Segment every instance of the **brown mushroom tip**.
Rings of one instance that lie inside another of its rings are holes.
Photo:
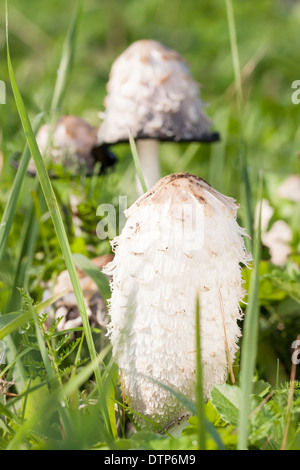
[[[88,177],[95,174],[97,162],[99,167],[98,174],[104,174],[108,167],[112,167],[116,163],[117,159],[114,153],[110,150],[108,145],[100,145],[97,141],[97,129],[80,117],[75,115],[64,115],[59,117],[54,126],[52,136],[49,145],[49,176],[53,179],[60,178],[60,172],[55,172],[55,166],[60,166],[73,177],[80,174],[84,174]],[[43,157],[48,145],[50,125],[47,123],[40,127],[36,136],[36,140],[40,151]],[[27,171],[28,176],[36,177],[36,169],[33,159],[31,159],[28,166]],[[12,158],[11,164],[17,169],[20,163],[16,158]]]
[[[196,175],[188,173],[173,173],[165,176],[155,183],[152,188],[138,198],[132,207],[146,206],[153,203],[156,204],[163,204],[168,201],[172,201],[172,203],[187,202],[191,197],[201,205],[207,205],[205,194],[209,194],[212,199],[215,203],[221,205],[228,213],[235,214],[239,206],[234,198],[226,196],[213,188],[207,181]],[[130,207],[125,213],[130,213],[131,209]]]

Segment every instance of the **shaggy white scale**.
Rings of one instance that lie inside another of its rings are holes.
[[[123,392],[128,403],[133,409],[164,429],[186,410],[160,382],[194,401],[196,372],[195,319],[196,294],[200,294],[202,360],[203,366],[204,394],[208,398],[212,385],[226,382],[228,367],[228,359],[226,353],[226,339],[231,362],[233,362],[241,332],[237,322],[243,317],[239,304],[244,295],[240,263],[247,264],[251,258],[245,249],[243,237],[246,233],[238,224],[236,219],[238,206],[232,198],[222,195],[203,180],[190,174],[175,174],[164,177],[149,191],[138,199],[126,212],[127,221],[121,234],[113,242],[115,257],[105,268],[105,272],[112,276],[112,294],[109,311],[111,318],[109,332],[115,360],[119,367]],[[137,418],[140,427],[149,427],[149,423],[141,418]]]
[[[154,40],[141,40],[133,43],[115,60],[112,66],[105,99],[105,111],[100,115],[103,119],[98,131],[99,142],[111,144],[124,140],[128,142],[128,129],[130,129],[134,138],[155,138],[159,140],[188,140],[201,139],[205,136],[210,138],[212,124],[204,111],[205,106],[201,100],[199,84],[192,78],[186,61],[175,51]]]

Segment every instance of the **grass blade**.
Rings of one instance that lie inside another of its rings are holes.
[[[74,18],[69,29],[64,45],[51,104],[49,140],[48,138],[47,149],[50,142],[53,129],[55,124],[56,112],[61,105],[64,96],[73,62],[75,43],[79,22],[83,6],[83,1],[79,0]],[[27,143],[14,181],[10,196],[3,215],[0,226],[0,261],[4,253],[14,216],[18,199],[27,168],[30,157],[30,149]],[[14,290],[19,285],[24,286],[25,280],[33,254],[33,250],[38,231],[37,221],[35,215],[31,209],[31,215],[27,222],[27,231],[31,236],[27,247],[26,245],[27,235],[25,238],[20,254],[15,277]],[[16,387],[22,389],[24,385],[25,381],[22,365],[17,362],[15,372]],[[17,350],[11,337],[7,337],[6,341],[8,348],[8,357],[12,360],[17,355]],[[12,295],[7,307],[8,311],[19,308],[18,296]],[[38,115],[33,123],[34,133],[38,129],[41,120],[42,114]],[[36,187],[39,195],[40,189],[37,181]],[[25,259],[25,265],[22,266],[22,259]],[[6,24],[8,29],[7,14],[6,16]],[[7,10],[7,1],[6,3],[6,12]]]
[[[50,113],[55,114],[60,107],[62,102],[63,97],[70,77],[70,72],[72,68],[74,56],[74,47],[77,34],[78,27],[80,22],[84,2],[83,0],[79,0],[77,6],[74,17],[72,21],[65,40],[63,47],[62,55],[59,67],[57,73],[57,78],[55,86],[51,105],[50,109]]]
[[[7,59],[9,75],[12,88],[16,104],[20,118],[35,165],[40,183],[52,220],[60,246],[70,277],[78,305],[82,320],[83,326],[90,355],[92,361],[96,360],[96,353],[84,301],[82,290],[79,281],[66,233],[56,197],[47,172],[32,129],[15,77],[13,67],[11,62],[8,38],[8,20],[7,1],[6,4],[6,29],[7,51]],[[101,390],[101,379],[100,372],[96,370],[95,375],[99,391]]]
[[[233,64],[235,80],[235,86],[237,94],[238,105],[239,113],[242,114],[243,102],[242,82],[241,78],[240,65],[237,41],[236,32],[232,2],[231,0],[226,0],[226,7],[228,24],[229,30],[231,47]]]
[[[78,253],[79,254],[73,254],[73,258],[75,263],[79,269],[85,272],[96,284],[98,288],[100,293],[104,300],[108,300],[110,298],[111,294],[109,282],[106,276],[100,271],[98,267],[96,267],[90,259],[83,255]]]
[[[30,346],[29,346],[24,349],[18,354],[14,356],[14,358],[5,368],[0,371],[0,378],[6,374],[10,369],[12,369],[15,364],[24,356],[34,348]],[[22,390],[19,392],[21,393],[23,389],[22,387]]]
[[[33,413],[20,427],[16,432],[15,435],[8,445],[6,450],[18,449],[21,442],[26,436],[35,426],[40,419],[41,416],[48,416],[55,409],[57,402],[63,399],[67,396],[70,396],[73,391],[77,389],[88,380],[92,373],[99,369],[99,365],[104,359],[111,349],[111,345],[107,345],[94,360],[84,367],[81,368],[80,372],[69,380],[61,387],[54,389],[43,404],[42,408],[37,409],[36,413]],[[108,440],[109,436],[107,436]]]
[[[206,448],[205,418],[204,407],[203,384],[203,373],[202,369],[201,348],[201,343],[200,320],[200,308],[199,293],[196,298],[196,362],[197,366],[196,387],[196,405],[198,421],[198,440],[199,450],[205,450]]]
[[[60,63],[57,72],[57,77],[50,107],[49,131],[47,141],[44,152],[44,157],[47,162],[48,160],[48,153],[57,119],[67,87],[69,81],[74,59],[76,38],[83,8],[84,0],[78,0],[77,7],[74,16],[69,28],[64,43]]]
[[[259,219],[254,241],[254,264],[250,282],[248,301],[245,316],[243,339],[241,351],[241,365],[240,376],[241,400],[238,429],[238,450],[247,450],[248,428],[248,418],[250,411],[250,396],[252,391],[257,349],[259,311],[259,303],[258,299],[259,287],[259,267],[261,255],[261,211],[262,189],[262,178],[260,182],[259,192],[260,210]]]
[[[4,210],[0,225],[0,262],[3,256],[13,221],[18,199],[21,191],[22,186],[26,173],[28,165],[30,158],[30,150],[28,144],[26,144],[12,187],[7,203]],[[41,122],[43,114],[39,114],[35,119],[33,125],[33,131],[35,134]]]
[[[23,312],[11,312],[4,315],[0,317],[0,340],[2,339],[32,319],[32,314],[31,310]],[[66,294],[67,290],[66,290],[61,293],[54,296],[49,299],[34,306],[32,309],[36,317],[44,310],[64,295]]]
[[[240,127],[240,152],[239,150],[241,169],[241,195],[243,207],[245,208],[244,220],[244,224],[251,238],[245,241],[248,249],[252,250],[253,226],[254,221],[252,203],[251,185],[248,172],[247,153],[246,144],[244,138],[243,111],[243,98],[241,74],[237,40],[232,0],[226,0],[226,7],[229,33],[230,37],[231,50],[233,65],[235,80],[235,86],[237,93],[237,102]]]
[[[184,395],[182,393],[178,392],[171,387],[168,386],[163,383],[143,374],[139,374],[139,376],[144,378],[150,381],[166,390],[172,394],[179,402],[183,404],[186,409],[191,412],[191,414],[195,416],[197,413],[197,404],[196,404]],[[204,424],[207,430],[208,431],[220,450],[225,450],[225,447],[217,431],[213,425],[205,416],[203,412],[203,418]],[[140,416],[147,420],[143,415],[138,415]],[[137,414],[139,413],[133,412]]]

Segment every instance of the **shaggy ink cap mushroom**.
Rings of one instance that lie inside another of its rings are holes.
[[[97,129],[81,118],[74,115],[64,115],[59,118],[55,124],[49,147],[48,153],[49,163],[55,165],[60,165],[67,169],[73,175],[77,175],[82,173],[88,176],[92,174],[95,166],[97,162],[101,163],[100,173],[103,173],[107,167],[114,165],[116,158],[106,145],[98,146],[97,139]],[[44,124],[37,132],[36,138],[41,154],[47,159],[45,154],[49,140],[50,124]],[[36,169],[32,158],[28,167],[28,173],[34,177],[36,174]]]
[[[239,322],[242,318],[240,303],[244,296],[243,284],[240,264],[247,264],[252,257],[246,252],[243,236],[247,234],[236,221],[238,206],[234,199],[221,194],[199,177],[188,174],[173,174],[160,179],[153,188],[143,195],[125,212],[127,220],[122,232],[112,243],[115,254],[114,259],[104,269],[105,273],[111,275],[110,323],[108,327],[114,358],[119,368],[124,397],[131,408],[163,428],[189,417],[185,409],[169,391],[158,384],[161,383],[195,401],[196,364],[195,311],[197,292],[200,298],[201,349],[203,368],[203,384],[205,399],[209,398],[212,385],[226,382],[229,362],[233,363],[241,334]],[[135,419],[142,428],[150,426],[148,422],[136,415]]]
[[[200,88],[198,83],[192,78],[186,61],[177,52],[154,40],[139,40],[130,45],[115,61],[112,66],[107,87],[107,95],[104,102],[105,111],[100,114],[103,120],[99,127],[98,134],[99,144],[112,145],[129,141],[129,129],[136,142],[138,151],[145,180],[148,188],[152,186],[161,177],[158,154],[158,141],[189,142],[204,142],[211,143],[219,140],[219,133],[211,131],[212,123],[204,111],[204,105],[200,97]]]

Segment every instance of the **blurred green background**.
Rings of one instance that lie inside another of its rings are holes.
[[[78,114],[97,126],[99,124],[98,111],[102,110],[106,84],[112,62],[131,42],[143,38],[153,38],[179,51],[188,61],[194,78],[203,85],[202,92],[203,99],[209,104],[208,111],[222,135],[229,128],[230,135],[227,144],[230,148],[225,157],[234,163],[235,145],[239,130],[235,120],[236,114],[233,71],[225,5],[224,1],[158,0],[86,0],[84,12],[80,28],[72,76],[62,112]],[[244,0],[233,2],[242,72],[245,114],[245,135],[252,166],[289,173],[297,171],[297,152],[299,148],[299,107],[291,103],[291,83],[299,77],[299,59],[298,42],[300,15],[300,3],[284,0],[264,0],[257,2]],[[65,1],[48,0],[41,3],[36,0],[27,1],[13,0],[9,2],[9,29],[12,58],[18,83],[31,116],[48,109],[51,98],[63,42],[75,5]],[[4,21],[4,4],[2,0],[0,14],[1,22],[0,45],[1,59],[0,76],[7,84],[7,105],[0,108],[0,123],[3,133],[3,143],[5,154],[15,148],[20,126],[8,80],[6,61]],[[199,157],[196,165],[190,166],[204,177],[208,177],[207,161],[210,148],[202,151],[204,161]],[[231,183],[234,179],[213,175],[219,188],[232,193]],[[162,163],[168,172],[173,162],[171,157]],[[222,179],[230,182],[230,187],[223,187]],[[229,127],[224,115],[229,112]],[[177,154],[177,149],[173,145],[172,150]],[[21,144],[25,140],[21,134]],[[234,164],[230,169],[234,174]]]
[[[193,77],[202,85],[201,93],[214,126],[221,134],[221,142],[213,145],[179,144],[166,143],[161,145],[161,161],[163,174],[179,171],[189,171],[205,179],[221,192],[241,200],[241,169],[240,164],[241,136],[225,2],[221,0],[86,0],[79,31],[73,68],[61,114],[77,114],[96,126],[100,123],[98,114],[102,109],[110,68],[115,58],[133,41],[144,38],[155,39],[175,49],[188,60]],[[282,219],[293,229],[292,247],[293,261],[299,266],[299,208],[278,198],[277,187],[290,174],[299,174],[300,129],[299,122],[300,105],[292,104],[292,81],[300,79],[299,61],[300,2],[287,0],[233,1],[243,88],[243,137],[247,151],[248,169],[252,187],[252,209],[255,210],[259,171],[263,169],[265,178],[264,197],[268,199],[274,210],[273,220]],[[31,120],[40,112],[48,113],[59,64],[63,43],[76,3],[64,0],[27,1],[11,0],[9,4],[9,32],[11,56],[18,84]],[[119,194],[127,194],[130,204],[135,199],[133,162],[128,144],[113,148],[119,159],[114,171],[93,181],[84,179],[59,181],[53,183],[59,199],[73,252],[81,252],[91,257],[110,251],[109,242],[100,242],[95,235],[97,206],[102,203],[112,202],[117,206]],[[289,378],[290,346],[300,328],[298,303],[283,289],[278,289],[266,281],[261,287],[261,334],[259,362],[262,374],[269,380],[275,381],[277,357],[282,361],[282,378]],[[9,82],[6,60],[5,29],[5,4],[2,0],[0,7],[0,77],[7,85],[7,104],[0,106],[1,146],[5,163],[0,178],[0,216],[5,205],[15,172],[10,163],[12,155],[23,150],[25,141]],[[32,265],[28,277],[28,288],[37,300],[41,297],[41,282],[65,268],[46,207],[42,203],[37,210],[40,229]],[[19,242],[31,199],[32,179],[28,177],[9,240],[5,264],[1,266],[0,295],[0,308],[3,309],[11,290],[15,259],[19,252]],[[81,222],[80,235],[74,228],[69,205],[70,194],[77,196],[76,215]],[[269,255],[266,250],[262,270],[266,274],[270,274]]]

